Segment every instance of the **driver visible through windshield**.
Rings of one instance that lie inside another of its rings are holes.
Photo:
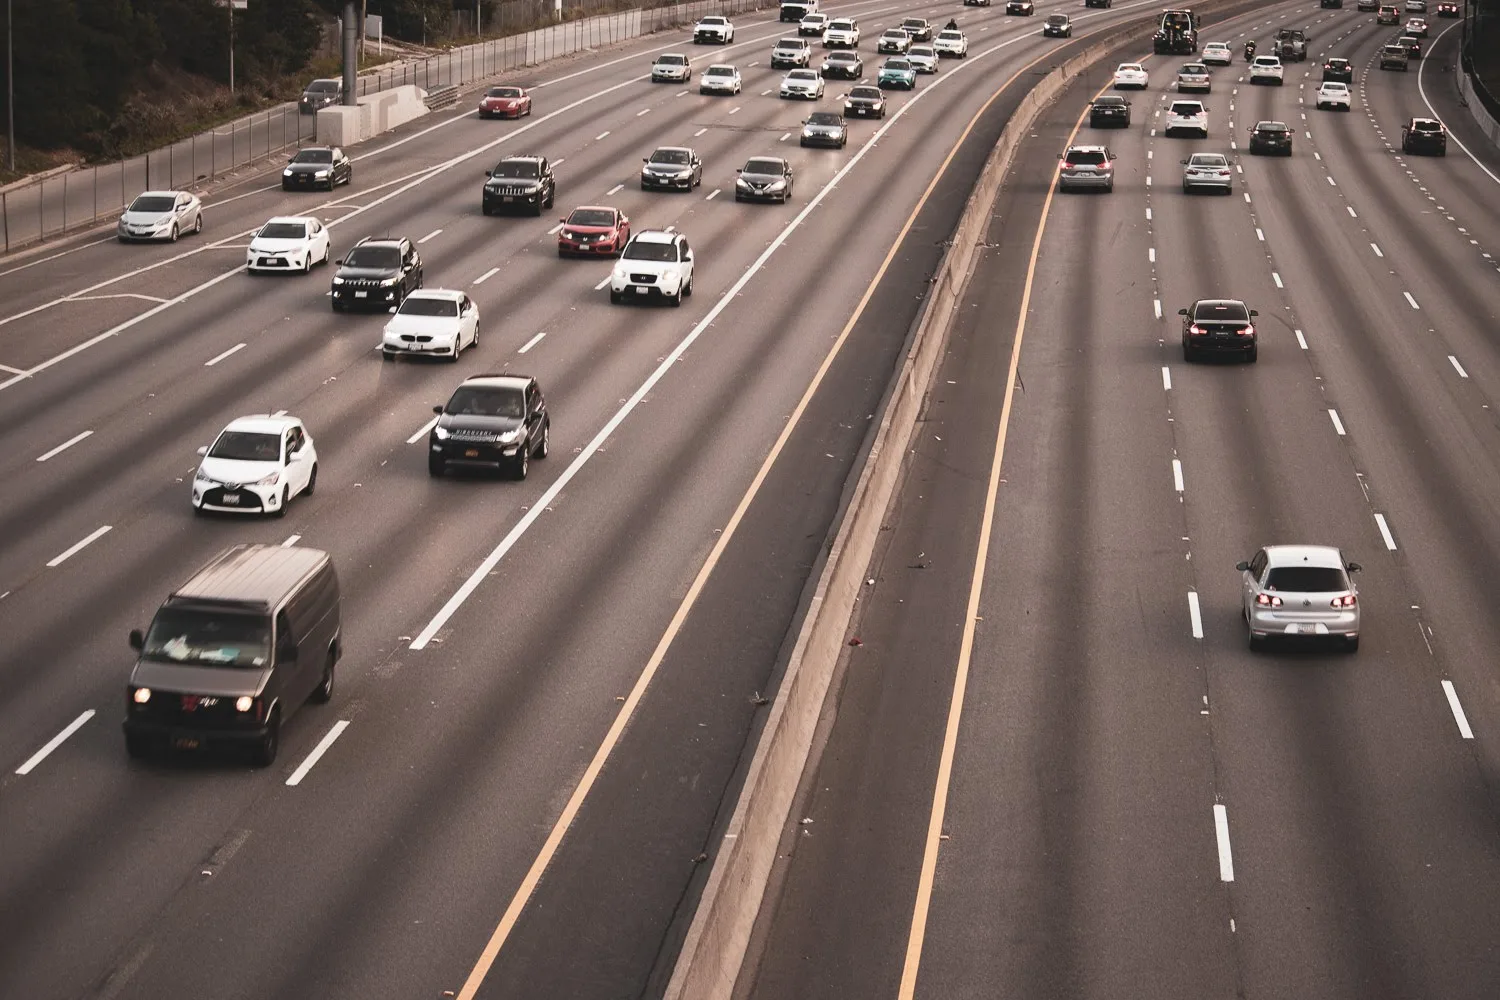
[[[226,431],[220,435],[206,457],[245,461],[277,462],[280,458],[280,437],[276,434],[242,431]]]
[[[163,662],[214,667],[259,668],[269,664],[270,636],[269,621],[265,617],[202,609],[166,607],[157,613],[146,636],[142,652],[142,658]]]

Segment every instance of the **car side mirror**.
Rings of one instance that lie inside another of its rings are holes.
[[[649,158],[642,158],[642,162],[645,163],[650,163]]]
[[[1185,307],[1178,310],[1178,314],[1184,316],[1188,316],[1188,311]]]
[[[1236,564],[1236,569],[1243,572],[1250,570],[1250,565],[1248,561],[1241,561]]]
[[[561,222],[566,223],[566,217],[560,217],[559,220]]]
[[[440,404],[434,405],[432,409],[435,414],[439,415],[443,414],[444,410],[444,406]]]
[[[1257,310],[1249,310],[1249,315],[1252,317],[1258,316],[1259,314]]]
[[[388,313],[393,315],[397,313],[397,307],[392,305],[387,311]]]
[[[1353,573],[1362,571],[1362,567],[1359,563],[1350,561],[1346,567],[1347,571]]]
[[[1185,165],[1190,161],[1183,159],[1178,162]]]
[[[684,256],[684,262],[692,262],[694,258],[692,252],[688,251]]]
[[[341,258],[335,261],[335,266],[341,266],[344,264],[344,260]]]
[[[129,633],[128,639],[131,649],[138,651],[143,651],[144,647],[144,635],[141,629],[132,629]]]
[[[485,175],[488,179],[489,178],[493,176],[493,172],[489,170],[485,170]]]

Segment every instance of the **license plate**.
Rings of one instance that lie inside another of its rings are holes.
[[[199,739],[192,737],[176,737],[173,741],[174,748],[185,750],[194,750],[199,748],[200,744]]]
[[[356,291],[354,294],[355,298],[368,298],[368,291]]]
[[[634,289],[637,294],[647,294],[649,289],[643,286],[638,286]]]
[[[477,449],[466,449],[464,454],[466,458],[476,458],[480,455]]]
[[[514,196],[507,196],[509,195],[501,197],[503,202],[511,202],[515,201]]]
[[[237,493],[227,493],[223,495],[223,502],[228,505],[238,505],[240,502],[240,495]]]

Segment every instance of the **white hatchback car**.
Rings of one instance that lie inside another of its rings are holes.
[[[191,501],[195,512],[266,513],[281,517],[291,499],[300,494],[312,495],[316,484],[318,465],[314,444],[301,420],[293,416],[251,415],[230,422],[211,445],[198,450],[202,458],[192,481]]]
[[[699,94],[740,94],[742,85],[741,75],[734,66],[726,64],[716,64],[708,67],[700,78]]]
[[[802,99],[819,100],[824,96],[825,82],[818,71],[806,68],[793,70],[786,75],[780,86],[779,95],[780,99]]]
[[[612,303],[619,304],[630,300],[665,299],[675,306],[680,306],[684,297],[692,295],[693,289],[694,259],[686,237],[680,233],[657,230],[643,230],[633,236],[615,265],[610,278],[610,298]]]
[[[912,46],[906,57],[916,71],[920,74],[932,74],[937,72],[938,56],[934,46],[930,44],[918,44]]]
[[[1206,93],[1211,91],[1212,79],[1210,72],[1204,63],[1185,63],[1179,70],[1176,80],[1178,92],[1186,92],[1193,91]]]
[[[1230,65],[1233,60],[1233,51],[1227,42],[1212,42],[1204,46],[1201,57],[1203,63],[1211,65]]]
[[[933,47],[939,57],[965,58],[968,50],[968,45],[966,37],[961,31],[954,29],[946,29],[938,33],[933,43]]]
[[[418,356],[443,356],[456,363],[463,348],[477,346],[479,335],[479,312],[476,304],[462,291],[423,288],[410,292],[385,326],[382,339],[382,359],[389,361],[402,354]]]
[[[1149,82],[1149,76],[1143,65],[1139,63],[1121,63],[1116,69],[1113,79],[1113,86],[1117,89],[1125,89],[1129,88],[1146,89]]]
[[[292,272],[309,273],[314,265],[328,263],[331,253],[331,243],[328,229],[315,217],[273,217],[253,236],[247,248],[246,269],[249,274],[264,272]]]
[[[1280,58],[1273,56],[1256,56],[1250,65],[1249,78],[1251,84],[1269,83],[1279,86],[1283,85],[1284,79],[1284,71]]]
[[[1350,112],[1352,101],[1348,84],[1336,81],[1326,81],[1321,84],[1316,96],[1316,109],[1332,108]]]
[[[1357,589],[1349,575],[1362,569],[1356,562],[1346,562],[1339,549],[1321,545],[1273,545],[1262,548],[1251,560],[1239,563],[1242,589],[1242,614],[1247,627],[1249,648],[1258,650],[1270,637],[1310,637],[1342,640],[1345,650],[1358,650],[1361,620]]]
[[[1207,139],[1209,133],[1207,109],[1200,100],[1176,100],[1170,103],[1165,119],[1164,135],[1169,137],[1181,133],[1191,133]]]

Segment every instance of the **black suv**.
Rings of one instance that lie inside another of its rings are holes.
[[[1184,360],[1188,362],[1200,360],[1204,355],[1234,353],[1249,363],[1257,360],[1257,334],[1252,320],[1259,312],[1247,308],[1243,301],[1210,299],[1196,301],[1191,307],[1178,310],[1182,319],[1182,343]]]
[[[1322,81],[1343,82],[1347,84],[1352,84],[1353,70],[1352,64],[1348,58],[1330,58],[1325,61],[1322,71]]]
[[[305,189],[324,187],[331,192],[337,184],[352,184],[352,163],[347,155],[337,147],[315,146],[301,149],[292,157],[282,172],[282,190]]]
[[[1249,151],[1252,155],[1267,154],[1292,155],[1293,135],[1291,128],[1285,123],[1273,121],[1260,121],[1250,129]]]
[[[1091,103],[1089,115],[1090,128],[1115,127],[1129,127],[1131,122],[1131,103],[1126,99],[1117,95],[1105,95],[1097,98]]]
[[[1413,118],[1402,128],[1402,151],[1409,154],[1428,152],[1445,157],[1447,136],[1445,127],[1439,120],[1427,118]]]
[[[430,476],[439,477],[451,466],[509,470],[518,479],[526,479],[531,458],[544,459],[549,455],[550,421],[543,395],[536,379],[526,375],[482,374],[465,379],[445,405],[433,406],[438,418],[430,433],[428,464]]]
[[[338,261],[338,270],[332,279],[331,294],[332,307],[335,312],[364,308],[385,311],[401,305],[407,294],[423,285],[423,264],[411,241],[405,238],[366,238],[355,244],[344,258]]]
[[[544,209],[552,209],[555,197],[555,180],[551,165],[546,157],[534,155],[518,155],[503,158],[492,170],[486,171],[487,178],[482,195],[482,211],[485,216],[512,208],[525,208],[539,217]]]

